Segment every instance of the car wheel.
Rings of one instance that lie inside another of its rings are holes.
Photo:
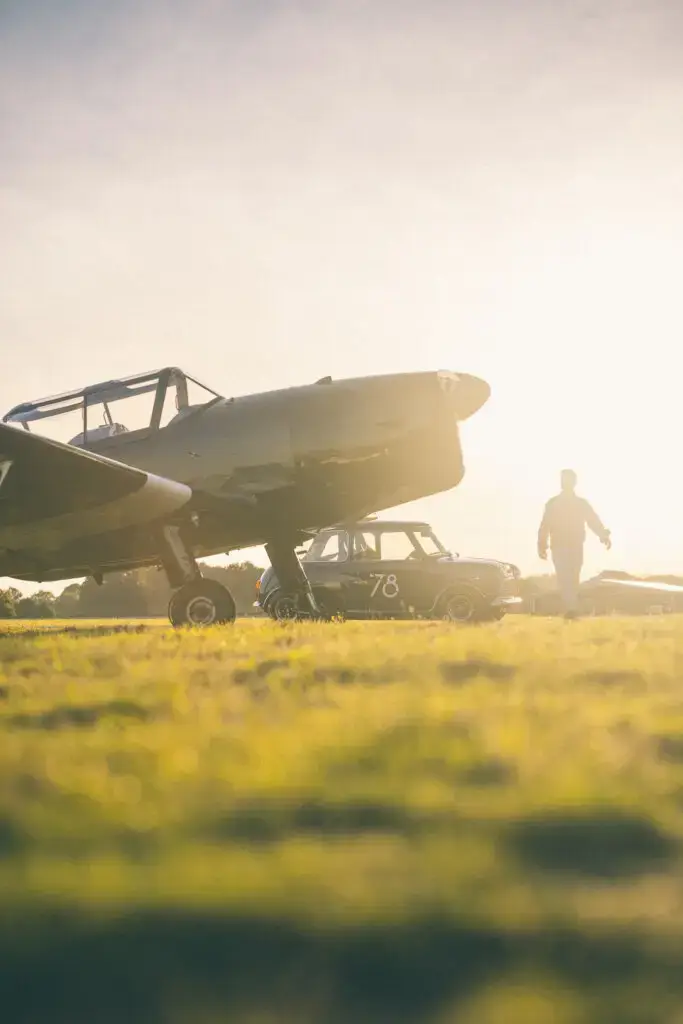
[[[277,592],[268,603],[268,614],[276,621],[296,621],[300,620],[331,621],[345,621],[345,610],[342,602],[338,599],[327,594],[321,594],[317,589],[314,593],[316,601],[320,610],[320,614],[313,614],[305,602],[305,610],[301,611],[296,595]]]
[[[297,599],[295,595],[281,593],[275,595],[269,603],[269,613],[274,620],[279,621],[293,621],[299,618],[299,611]]]
[[[449,594],[444,601],[442,616],[446,621],[464,623],[472,622],[481,617],[480,603],[473,592],[463,590]]]

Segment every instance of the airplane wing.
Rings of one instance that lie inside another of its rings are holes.
[[[683,586],[669,583],[663,583],[655,581],[614,578],[605,577],[594,581],[590,580],[586,582],[599,587],[617,587],[618,589],[633,590],[641,590],[659,593],[683,594]]]
[[[193,494],[191,488],[184,484],[148,473],[87,451],[59,443],[0,423],[0,554],[18,551],[46,552],[58,549],[68,542],[168,516],[188,502]]]

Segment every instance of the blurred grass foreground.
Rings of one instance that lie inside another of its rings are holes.
[[[182,633],[147,623],[119,630],[84,622],[77,631],[36,631],[15,620],[0,633],[0,1020],[36,1024],[215,1024],[219,1022],[497,1024],[683,1024],[683,620],[677,617],[561,622],[520,617],[492,625],[457,629],[442,623],[287,625],[248,620],[225,630]]]

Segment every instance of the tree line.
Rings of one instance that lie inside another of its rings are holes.
[[[91,577],[82,583],[69,584],[58,596],[47,590],[41,590],[30,596],[24,596],[17,588],[0,589],[0,618],[121,618],[154,617],[166,615],[171,592],[163,572],[155,568],[145,568],[126,572],[109,574],[100,587]],[[227,587],[234,598],[238,615],[252,614],[256,594],[256,583],[263,572],[262,568],[249,562],[220,566],[200,565],[203,575],[218,581]],[[533,607],[536,600],[556,589],[555,580],[552,574],[527,577],[519,581],[519,592],[524,601],[523,611]],[[639,578],[655,582],[683,585],[683,578],[671,574]],[[625,572],[611,572],[611,578],[634,579],[638,578]]]
[[[27,597],[14,587],[0,591],[0,618],[130,618],[166,615],[171,592],[164,573],[156,568],[143,568],[126,572],[108,574],[100,587],[91,577],[80,583],[70,584],[58,595],[43,589]],[[264,570],[248,561],[219,567],[200,564],[203,576],[219,581],[228,588],[234,598],[238,615],[251,614],[256,596],[256,583]]]

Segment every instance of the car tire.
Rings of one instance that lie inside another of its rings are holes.
[[[283,592],[277,592],[268,603],[268,613],[273,620],[281,622],[288,621],[297,621],[300,617],[296,595],[287,594]]]
[[[480,621],[485,617],[485,613],[480,596],[474,590],[466,588],[452,590],[444,596],[441,606],[441,617],[446,621],[464,624]]]
[[[321,611],[320,616],[314,616],[309,612],[301,613],[298,607],[297,600],[293,595],[278,591],[268,602],[268,613],[274,621],[298,621],[302,619],[310,620],[315,619],[319,621],[343,621],[345,617],[345,610],[342,602],[331,597],[327,594],[322,594],[316,589],[314,593]]]

